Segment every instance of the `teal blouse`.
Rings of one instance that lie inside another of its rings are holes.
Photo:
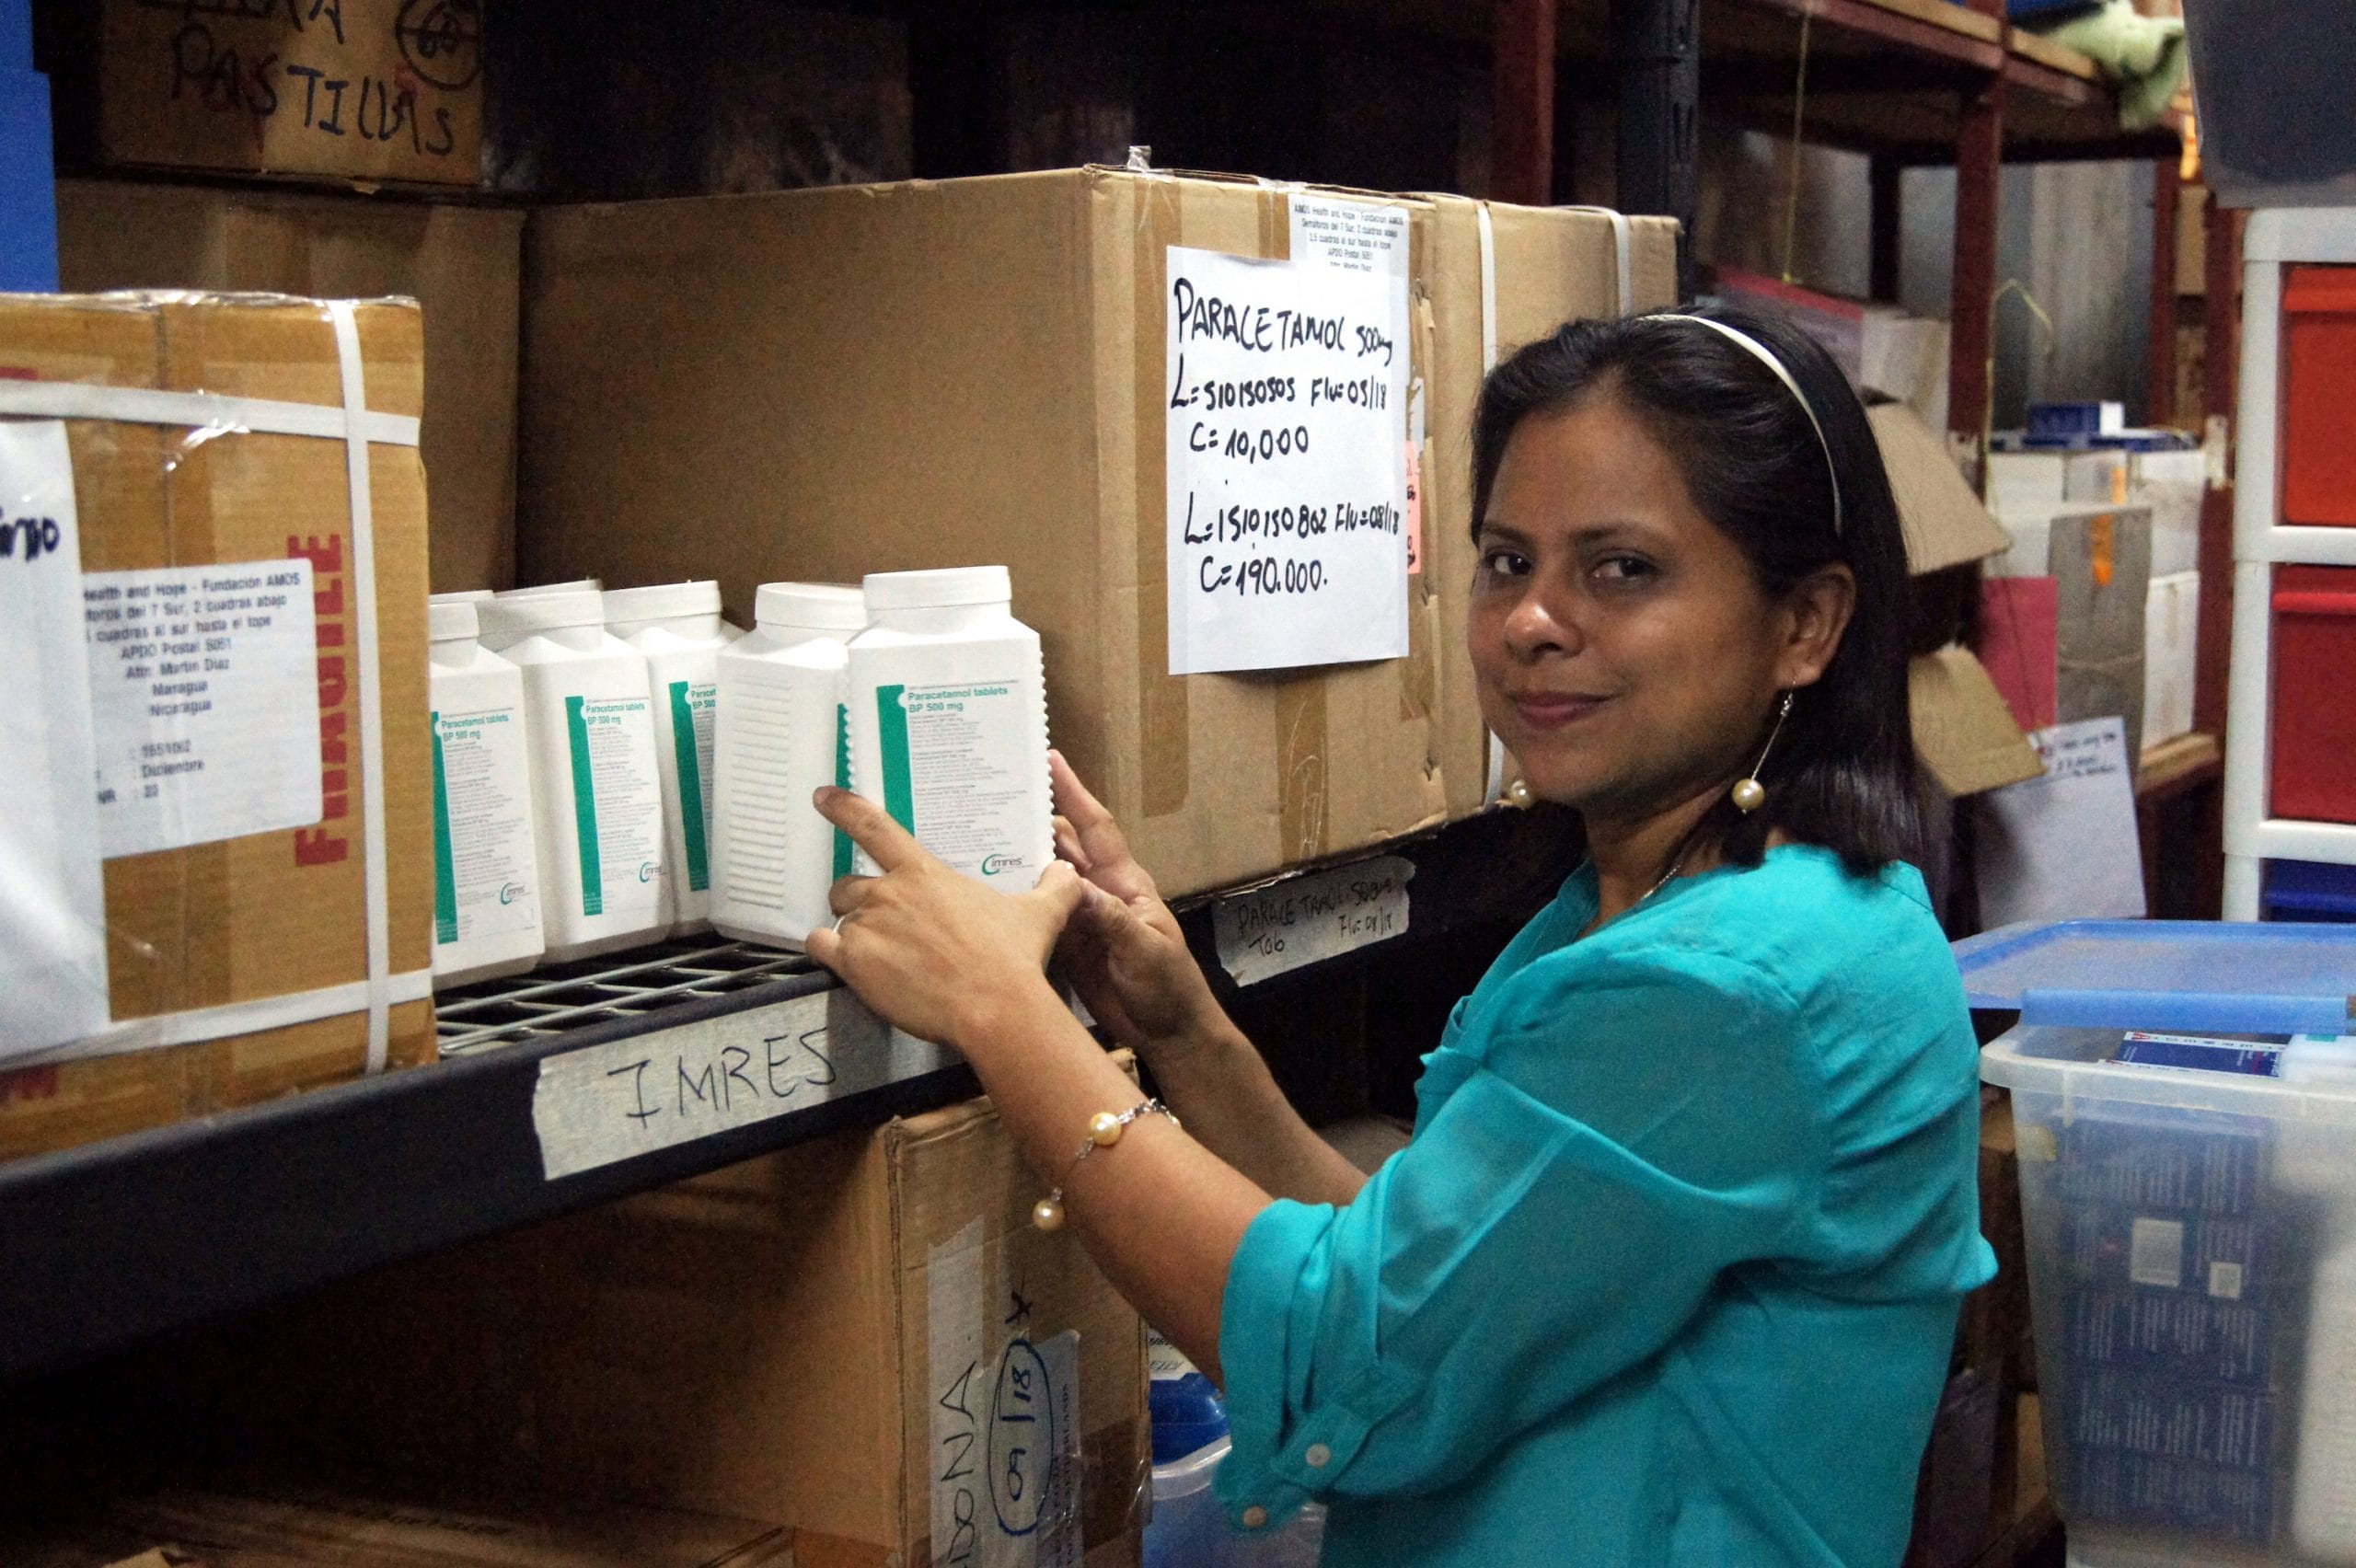
[[[1576,873],[1458,1008],[1420,1082],[1416,1136],[1345,1208],[1277,1201],[1250,1226],[1230,1271],[1220,1345],[1233,1441],[1217,1491],[1238,1528],[1274,1528],[1308,1498],[1325,1502],[1327,1568],[1545,1565],[1890,1568],[1905,1550],[1916,1470],[1945,1381],[1961,1296],[1994,1272],[1977,1223],[1978,1053],[1956,969],[1917,871],[1901,864],[1857,880],[1829,851],[1788,846],[1751,870],[1726,867],[1680,881],[1582,940],[1599,896],[1592,868]]]

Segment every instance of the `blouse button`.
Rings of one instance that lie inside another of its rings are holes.
[[[1241,1516],[1242,1523],[1247,1529],[1257,1530],[1265,1528],[1269,1516],[1266,1508],[1255,1505],[1246,1508]]]
[[[1305,1463],[1311,1469],[1322,1470],[1330,1464],[1333,1457],[1330,1447],[1322,1442],[1309,1446],[1304,1454]]]

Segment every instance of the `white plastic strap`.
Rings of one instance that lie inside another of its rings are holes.
[[[370,1006],[372,982],[364,980],[329,986],[121,1021],[98,1035],[9,1062],[10,1068],[116,1055],[283,1028],[355,1012]],[[428,969],[387,975],[381,988],[389,1006],[428,999],[433,994],[433,974]]]
[[[346,440],[354,438],[369,443],[410,446],[419,444],[418,419],[373,411],[361,405],[348,408],[213,394],[0,378],[0,415],[91,420],[181,426],[230,432],[285,434]]]
[[[1488,204],[1484,201],[1477,207],[1478,247],[1481,290],[1481,308],[1483,366],[1484,375],[1495,368],[1497,359],[1496,250],[1494,226]]]
[[[1617,314],[1623,317],[1635,312],[1633,277],[1633,237],[1632,225],[1626,214],[1613,209],[1600,206],[1574,205],[1562,210],[1602,216],[1610,221],[1613,230],[1616,269]]]
[[[364,873],[367,961],[367,1074],[379,1074],[387,1065],[389,1028],[389,926],[386,881],[386,786],[369,443],[364,432],[366,410],[364,365],[353,306],[347,300],[329,304],[337,341],[346,419],[345,437],[350,505],[351,583],[354,597],[363,782]]]

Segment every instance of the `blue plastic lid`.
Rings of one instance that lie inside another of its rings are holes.
[[[2024,1023],[2187,1032],[2344,1033],[2356,1017],[2356,925],[2170,921],[2067,921],[2009,927],[1954,944],[1969,1002],[1974,1009],[2018,1010]]]
[[[1152,1425],[1154,1463],[1166,1464],[1193,1454],[1230,1435],[1230,1426],[1221,1400],[1208,1378],[1199,1372],[1191,1371],[1179,1378],[1156,1377],[1150,1381],[1149,1406]]]

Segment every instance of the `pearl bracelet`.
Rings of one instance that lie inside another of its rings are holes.
[[[1098,1150],[1116,1144],[1130,1124],[1147,1114],[1160,1114],[1176,1127],[1183,1124],[1159,1099],[1149,1099],[1123,1113],[1102,1112],[1090,1118],[1088,1140],[1080,1146],[1068,1168],[1064,1180],[1034,1205],[1032,1216],[1034,1225],[1040,1230],[1051,1232],[1061,1228],[1065,1221],[1064,1187],[1079,1166]]]

